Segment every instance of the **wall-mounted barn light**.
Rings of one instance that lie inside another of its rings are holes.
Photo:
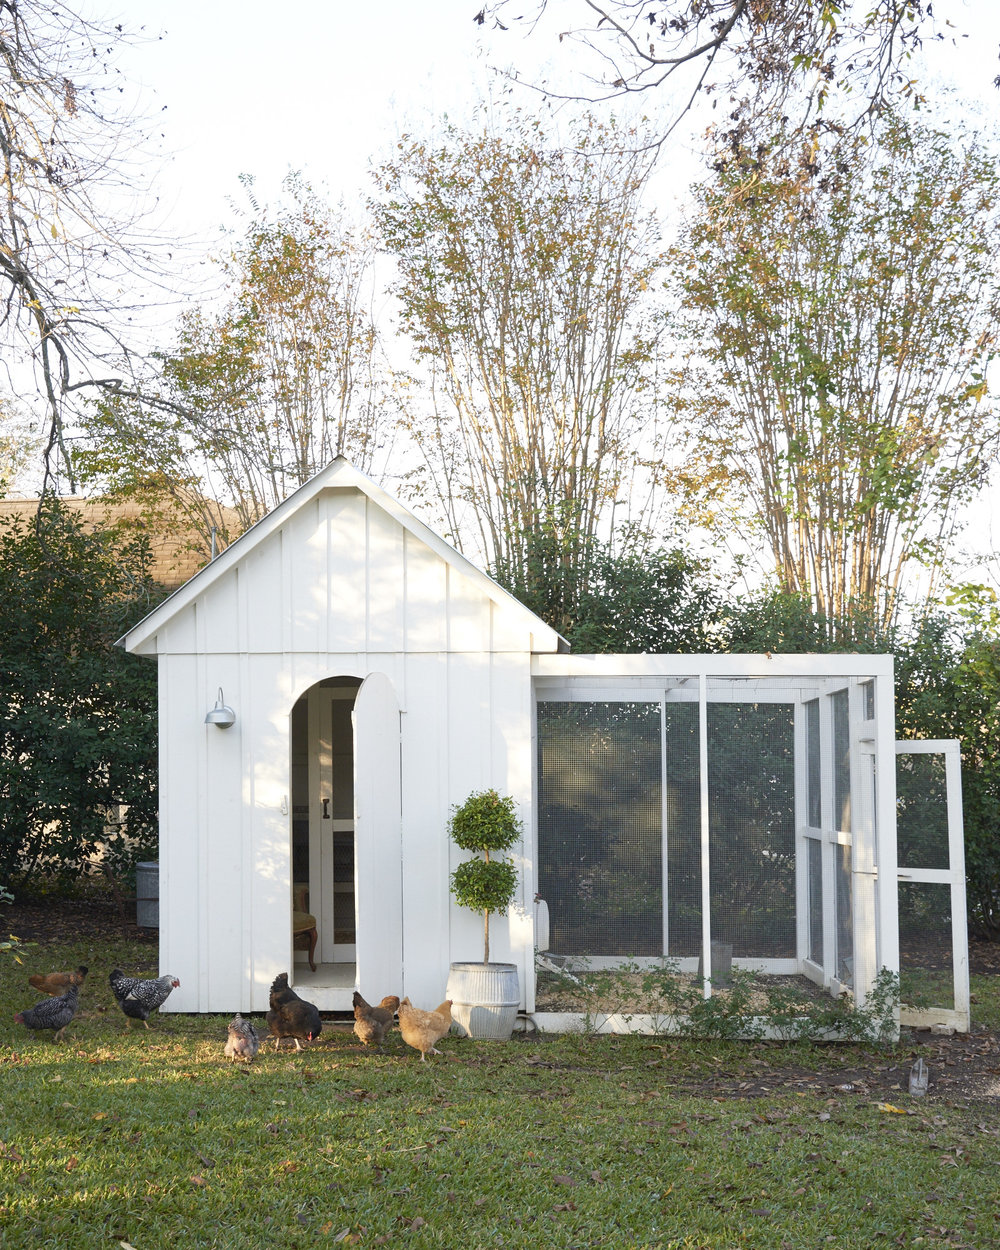
[[[218,694],[215,707],[206,714],[205,724],[211,724],[223,729],[233,725],[236,719],[234,710],[224,703],[221,685],[218,690]]]

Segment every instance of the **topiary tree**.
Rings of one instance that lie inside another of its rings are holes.
[[[517,872],[512,862],[505,857],[491,858],[491,854],[509,849],[521,834],[522,826],[510,796],[501,797],[494,789],[471,793],[463,804],[454,808],[449,824],[450,835],[461,850],[479,852],[483,857],[466,861],[458,866],[451,875],[451,889],[459,905],[484,914],[484,964],[488,964],[490,955],[490,917],[492,913],[506,914],[517,887]]]

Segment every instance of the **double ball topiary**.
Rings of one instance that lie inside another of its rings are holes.
[[[451,875],[451,889],[459,905],[484,913],[484,964],[489,962],[489,928],[491,913],[505,914],[517,890],[517,872],[510,860],[502,856],[495,858],[491,856],[509,849],[520,837],[522,826],[510,796],[501,797],[494,789],[472,793],[461,806],[455,807],[449,823],[450,836],[462,850],[478,852],[483,856],[461,863]]]

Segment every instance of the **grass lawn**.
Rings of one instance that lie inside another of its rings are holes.
[[[713,1043],[638,1037],[521,1038],[503,1045],[444,1038],[441,1057],[423,1064],[393,1031],[384,1054],[362,1052],[348,1027],[329,1024],[316,1044],[303,1053],[262,1051],[253,1065],[233,1065],[222,1056],[228,1018],[165,1015],[129,1032],[106,983],[110,967],[155,976],[155,947],[124,940],[86,940],[26,948],[21,966],[4,955],[0,971],[0,1246],[17,1248],[320,1247],[337,1244],[462,1247],[746,1247],[750,1250],[916,1246],[990,1248],[1000,1245],[1000,1138],[996,1099],[915,1098],[885,1083],[912,1063],[911,1043],[895,1054],[842,1047]],[[60,1046],[13,1023],[12,1014],[36,1000],[26,975],[80,964],[91,966],[77,1018]],[[980,1024],[997,1025],[1000,1001],[991,978],[975,984]]]

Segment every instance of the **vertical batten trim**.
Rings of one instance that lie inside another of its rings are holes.
[[[710,834],[708,768],[707,695],[707,674],[703,671],[698,674],[699,686],[699,755],[701,852],[702,866],[702,945],[703,994],[706,999],[711,997],[711,913],[710,872]]]
[[[669,824],[668,757],[666,723],[666,694],[664,690],[660,700],[661,829],[660,834],[661,860],[662,947],[663,957],[669,957],[669,903],[668,892],[669,843],[670,833]]]

